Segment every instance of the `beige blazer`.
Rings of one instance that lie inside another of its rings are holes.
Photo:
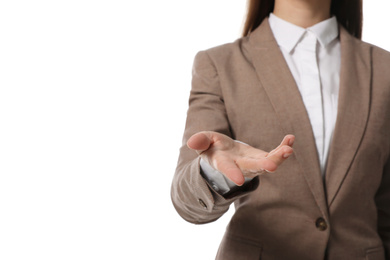
[[[234,202],[236,211],[229,224],[220,246],[216,259],[226,260],[277,259],[321,260],[326,259],[360,260],[367,259],[377,260],[390,259],[390,53],[352,37],[344,28],[340,27],[341,57],[341,69],[338,114],[324,181],[321,176],[315,143],[309,119],[296,84],[270,29],[267,18],[263,23],[251,34],[234,42],[198,53],[194,63],[192,87],[185,132],[177,168],[172,185],[172,201],[179,214],[187,221],[198,224],[215,221],[228,210],[229,205]],[[198,155],[184,145],[191,135],[202,130],[218,131],[263,150],[272,150],[286,134],[295,134],[294,154],[274,173],[261,176],[225,198],[216,193],[201,176]]]

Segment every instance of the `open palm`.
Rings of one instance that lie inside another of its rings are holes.
[[[188,147],[194,150],[206,161],[214,168],[222,173],[233,182],[240,186],[245,182],[244,177],[254,177],[268,172],[272,172],[276,171],[277,167],[293,153],[292,147],[295,137],[292,135],[286,135],[279,146],[269,152],[264,151],[234,140],[227,136],[216,132],[208,131],[204,131],[193,135],[187,142]]]

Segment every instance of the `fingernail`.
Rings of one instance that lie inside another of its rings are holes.
[[[284,155],[283,153],[283,158],[287,158],[292,154],[290,153],[285,153]]]
[[[294,141],[295,140],[291,139],[289,141],[289,146],[292,146]]]

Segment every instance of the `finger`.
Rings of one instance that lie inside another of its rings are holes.
[[[206,132],[200,132],[191,136],[187,142],[187,146],[191,149],[195,150],[200,153],[207,150],[210,146],[212,144],[212,140]]]
[[[236,184],[236,185],[241,186],[245,183],[245,179],[242,172],[235,162],[232,160],[225,159],[227,160],[219,160],[221,161],[215,163],[215,166],[217,170],[221,172],[228,178]]]
[[[292,147],[295,141],[295,136],[290,134],[291,135],[286,135],[284,139],[286,139],[287,143],[288,146]]]
[[[273,153],[268,155],[266,158],[272,161],[278,166],[282,164],[288,157],[290,157],[293,152],[293,148],[287,145],[283,145],[285,146],[280,147],[273,152]],[[271,171],[272,173],[272,170]]]
[[[274,149],[270,152],[269,151],[269,155],[270,155],[274,153],[279,149],[282,147],[287,145],[288,146],[292,147],[292,144],[293,146],[295,140],[295,136],[293,135],[286,135],[283,139],[279,146]]]

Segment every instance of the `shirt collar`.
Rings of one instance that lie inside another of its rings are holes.
[[[290,53],[295,47],[302,37],[306,31],[310,31],[315,34],[318,40],[322,47],[325,47],[331,42],[338,37],[338,25],[336,17],[334,16],[330,18],[305,29],[303,28],[288,22],[278,17],[271,13],[269,17],[269,22],[270,26],[278,45],[282,47]]]

